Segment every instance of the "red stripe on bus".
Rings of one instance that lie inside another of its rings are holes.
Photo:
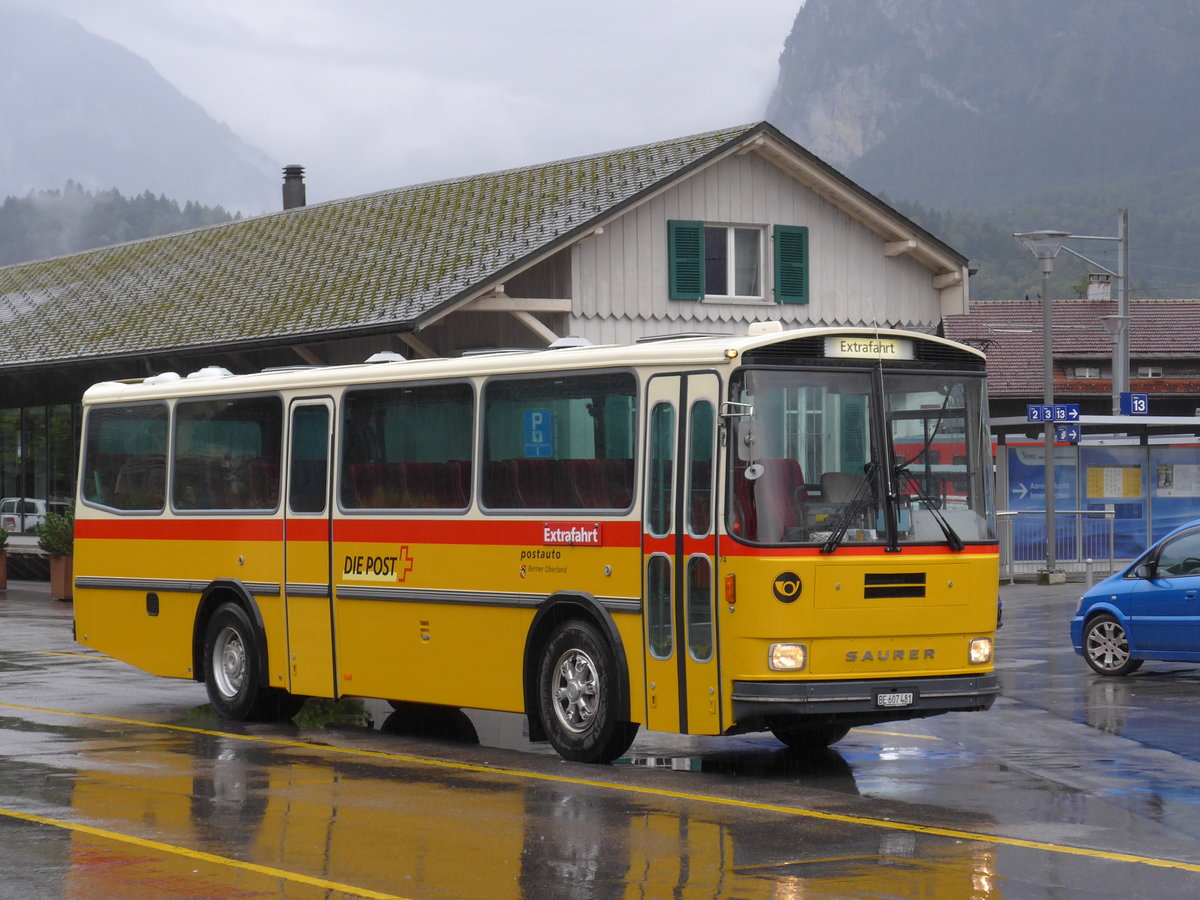
[[[503,545],[568,546],[564,541],[545,540],[546,527],[553,529],[568,525],[587,522],[587,520],[504,520],[360,519],[335,519],[334,526],[335,539],[344,542],[370,542]],[[640,540],[640,523],[627,521],[613,522],[600,522],[600,546],[637,546]],[[574,546],[590,546],[583,541]]]
[[[907,555],[934,556],[957,556],[996,555],[1000,551],[997,544],[966,545],[959,551],[951,550],[947,545],[912,545],[902,544],[899,552],[889,551],[884,545],[856,546],[840,545],[829,558],[844,556],[884,556],[898,558]],[[722,556],[751,558],[757,557],[823,556],[820,546],[800,547],[755,547],[726,540],[721,544]]]
[[[281,541],[283,534],[283,519],[216,518],[191,519],[77,519],[75,525],[76,539],[204,541]]]
[[[334,520],[334,539],[341,542],[567,546],[567,542],[545,539],[546,525],[554,529],[567,525],[592,523],[586,520],[467,520],[354,518]],[[81,519],[76,521],[76,537],[80,539],[202,541],[283,541],[284,519],[230,518],[207,519]],[[641,532],[640,523],[627,521],[613,522],[600,522],[600,541],[596,546],[639,546]],[[287,525],[289,540],[324,541],[327,537],[327,525],[324,519],[289,519]],[[589,546],[585,541],[574,546]]]

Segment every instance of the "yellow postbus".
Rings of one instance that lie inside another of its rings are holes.
[[[989,707],[998,691],[992,656],[997,617],[998,569],[983,355],[928,334],[872,329],[785,329],[763,322],[741,336],[680,336],[623,346],[584,346],[233,374],[218,368],[96,385],[87,390],[76,516],[75,623],[77,640],[152,673],[203,681],[217,713],[233,721],[289,717],[306,697],[353,696],[525,713],[533,736],[573,761],[609,761],[626,752],[638,728],[706,736],[767,730],[794,747],[830,744],[856,725]]]

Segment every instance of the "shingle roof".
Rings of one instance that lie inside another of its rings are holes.
[[[989,392],[993,395],[1038,395],[1043,386],[1043,309],[1041,301],[973,301],[968,315],[946,317],[944,321],[946,337],[983,348],[988,358]],[[1130,356],[1142,362],[1178,358],[1200,358],[1200,300],[1132,300],[1129,305]],[[1100,317],[1119,313],[1116,300],[1056,300],[1052,302],[1053,350],[1056,359],[1104,359],[1112,356],[1113,342]]]
[[[735,142],[770,127],[759,123],[584,157],[401,188],[53,259],[0,268],[0,367],[110,357],[188,347],[244,345],[327,337],[412,323],[559,242],[568,242],[596,221]]]

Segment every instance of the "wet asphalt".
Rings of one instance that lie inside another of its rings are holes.
[[[599,767],[564,763],[546,745],[527,742],[520,716],[447,709],[397,715],[381,701],[351,704],[346,715],[285,725],[235,726],[212,717],[201,685],[147,676],[71,642],[71,605],[49,600],[44,584],[12,581],[0,598],[0,898],[207,897],[720,897],[1190,897],[1200,896],[1200,667],[1151,662],[1124,679],[1095,676],[1070,647],[1067,625],[1084,585],[1001,585],[1006,620],[997,640],[1002,695],[992,710],[855,730],[827,753],[802,756],[785,750],[768,735],[702,738],[643,732],[618,764]]]

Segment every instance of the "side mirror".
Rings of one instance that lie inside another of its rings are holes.
[[[1136,567],[1133,573],[1135,577],[1149,580],[1154,579],[1157,575],[1157,564],[1153,561],[1148,561]]]

